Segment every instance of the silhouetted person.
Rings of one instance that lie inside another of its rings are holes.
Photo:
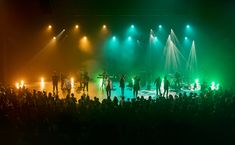
[[[67,95],[70,96],[72,86],[71,85],[71,81],[68,79],[66,79],[66,85]]]
[[[164,91],[163,95],[164,97],[166,93],[166,97],[168,97],[169,87],[170,84],[169,81],[168,82],[166,75],[164,78]]]
[[[161,89],[160,91],[161,84],[161,80],[159,76],[155,81],[154,83],[156,87],[156,96],[161,95]]]
[[[180,75],[177,71],[175,74],[175,87],[178,89],[180,89],[181,85],[180,84]]]
[[[59,77],[56,72],[57,71],[55,71],[52,76],[53,92],[53,94],[58,94],[58,85]]]
[[[62,72],[60,75],[61,86],[61,90],[63,90],[64,89],[65,79],[66,78],[64,74]]]
[[[103,71],[102,76],[102,83],[101,88],[102,90],[105,85],[108,75],[106,71]]]
[[[108,77],[106,81],[106,89],[107,97],[111,97],[111,96],[112,82],[109,77]]]
[[[121,93],[123,97],[124,96],[125,82],[125,77],[126,76],[122,75],[119,81],[119,85],[121,89]]]
[[[136,98],[138,96],[138,92],[140,88],[140,80],[137,76],[134,78],[133,90],[133,94]]]

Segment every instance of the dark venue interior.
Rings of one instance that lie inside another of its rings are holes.
[[[98,1],[88,0],[0,0],[0,144],[18,145],[45,144],[43,145],[61,144],[65,145],[76,144],[178,144],[182,145],[197,144],[235,144],[235,81],[234,77],[235,71],[235,42],[234,38],[235,30],[235,2],[231,0],[150,0],[143,1],[137,0],[102,0]]]

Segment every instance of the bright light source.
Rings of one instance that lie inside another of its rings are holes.
[[[44,78],[42,76],[40,83],[40,87],[41,91],[43,91],[45,87],[45,85]]]
[[[16,88],[19,89],[20,87],[19,83],[17,81],[16,83]]]
[[[53,39],[56,40],[56,37],[54,35]]]
[[[73,77],[70,79],[71,83],[71,87],[73,90],[74,86],[74,78]]]
[[[130,37],[129,35],[128,40],[131,40],[131,36]]]
[[[50,25],[48,25],[48,29],[51,29],[53,27]]]
[[[87,37],[85,36],[82,38],[85,40],[87,40]]]
[[[215,88],[215,84],[214,80],[211,84],[211,90],[214,90]]]
[[[134,25],[131,25],[131,28],[134,28]]]
[[[24,80],[21,80],[20,85],[21,88],[25,87],[24,86]]]
[[[114,36],[113,35],[112,40],[116,40],[116,37]]]
[[[102,87],[103,81],[102,77],[99,81],[99,87],[102,88],[103,86]]]
[[[79,27],[79,25],[75,25],[75,29],[78,29]]]
[[[106,29],[106,25],[103,25],[102,28],[105,29]]]
[[[66,29],[63,29],[63,33],[65,30]]]
[[[183,38],[186,40],[188,40],[188,37]]]
[[[162,27],[162,25],[157,26],[161,29]]]
[[[154,40],[157,40],[157,37],[155,35]]]
[[[186,25],[186,28],[190,28],[190,25]]]

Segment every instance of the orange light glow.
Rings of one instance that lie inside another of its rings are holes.
[[[87,53],[91,53],[91,45],[89,40],[87,36],[85,36],[81,38],[79,42],[79,46],[80,50]]]
[[[40,83],[40,89],[43,91],[45,87],[45,85],[44,78],[42,76]]]
[[[52,29],[52,26],[50,25],[48,25],[48,29]]]
[[[17,81],[16,83],[16,88],[19,89],[20,87],[19,83]]]
[[[20,87],[21,88],[23,88],[25,86],[24,81],[25,80],[21,80]]]
[[[71,80],[71,87],[73,90],[74,86],[74,78],[73,77],[69,80]]]

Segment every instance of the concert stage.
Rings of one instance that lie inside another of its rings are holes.
[[[79,88],[79,83],[75,83],[74,86],[75,87],[71,89],[71,93],[74,93],[76,98],[78,99],[82,96],[81,95],[85,94],[90,96],[90,98],[98,97],[101,101],[105,98],[107,97],[105,88],[101,88],[99,83],[94,82],[90,82],[89,85],[88,93]],[[155,85],[152,83],[148,89],[147,88],[146,86],[141,86],[141,88],[138,94],[138,96],[143,96],[147,99],[150,95],[153,99],[157,97],[156,96]],[[111,98],[113,98],[115,96],[117,96],[119,100],[121,95],[121,90],[119,86],[119,82],[113,82],[113,88],[111,92]],[[41,82],[34,82],[32,83],[26,84],[26,88],[28,88],[31,90],[35,89],[35,90],[39,91],[42,90],[40,83]],[[181,89],[180,91],[176,92],[175,90],[171,89],[169,91],[169,96],[170,94],[174,96],[175,94],[182,93],[186,92],[188,94],[191,92],[199,93],[199,91],[193,91],[185,89]],[[134,98],[133,93],[133,91],[131,87],[127,87],[127,83],[126,85],[125,90],[125,99],[130,98]],[[45,82],[44,85],[44,89],[42,89],[48,93],[53,91],[52,84],[52,82]],[[59,88],[59,97],[61,98],[65,98],[67,94],[67,92],[66,91],[62,91],[60,87],[60,82],[58,86]],[[161,88],[161,92],[163,93],[163,88]]]

